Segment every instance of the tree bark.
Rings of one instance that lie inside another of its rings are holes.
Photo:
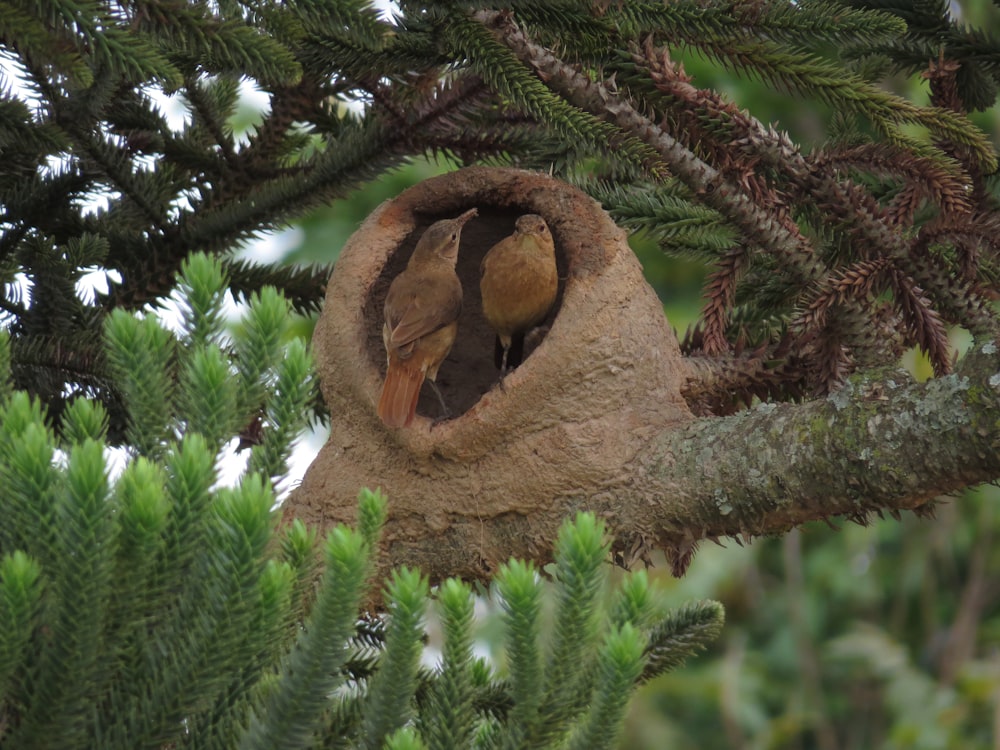
[[[937,496],[1000,477],[1000,359],[994,342],[979,342],[951,375],[920,384],[894,368],[864,374],[827,398],[796,404],[762,404],[734,416],[694,418],[682,395],[699,371],[682,357],[677,340],[622,233],[594,201],[566,184],[541,175],[510,169],[469,168],[424,182],[377,209],[345,247],[328,286],[326,305],[313,338],[317,365],[331,418],[331,437],[284,508],[284,514],[323,526],[353,520],[359,487],[380,487],[390,496],[383,565],[418,565],[435,580],[450,576],[484,580],[510,556],[546,561],[562,519],[576,510],[593,510],[604,518],[615,537],[613,549],[618,563],[629,566],[656,548],[665,550],[676,574],[683,572],[699,540],[778,533],[810,520],[842,516],[862,521],[869,513],[920,507]],[[433,393],[421,405],[411,427],[390,431],[376,418],[375,407],[384,371],[381,307],[389,282],[403,267],[421,231],[434,220],[453,217],[475,205],[480,215],[464,229],[458,270],[466,296],[459,337],[438,378],[455,417],[436,423]],[[527,212],[542,214],[555,236],[561,277],[560,297],[534,349],[500,387],[492,361],[493,337],[478,305],[478,270],[481,257]]]

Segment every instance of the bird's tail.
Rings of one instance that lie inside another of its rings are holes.
[[[387,426],[395,428],[408,426],[413,419],[424,379],[424,374],[420,369],[410,368],[395,358],[391,358],[377,408],[378,415]]]

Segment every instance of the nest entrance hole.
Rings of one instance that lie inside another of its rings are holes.
[[[515,209],[499,209],[477,206],[478,214],[463,229],[456,270],[463,287],[463,305],[456,342],[438,373],[437,383],[454,418],[463,414],[498,382],[500,373],[494,364],[495,334],[483,315],[479,285],[481,261],[492,246],[513,232],[516,219],[524,214],[534,212],[531,208]],[[368,354],[383,378],[386,370],[385,349],[382,341],[383,305],[390,283],[405,267],[420,236],[434,221],[453,218],[472,206],[461,206],[445,215],[418,214],[416,227],[398,247],[385,264],[365,303]],[[565,255],[561,250],[558,227],[546,216],[555,241],[557,266],[560,282],[556,302],[540,329],[544,331],[552,324],[560,309],[568,270]],[[431,388],[426,385],[422,390],[417,413],[432,418],[440,417],[440,406]],[[525,349],[525,362],[532,354],[532,350]],[[544,336],[535,339],[536,347],[543,340]]]

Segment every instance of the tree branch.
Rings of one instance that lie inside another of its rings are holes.
[[[717,169],[700,158],[669,133],[633,107],[623,97],[617,96],[605,82],[593,81],[575,67],[564,62],[543,47],[531,41],[510,17],[496,11],[478,11],[474,17],[493,31],[522,62],[531,67],[548,86],[578,107],[601,117],[651,146],[659,153],[671,170],[707,204],[723,214],[751,240],[786,257],[802,281],[807,281],[821,276],[820,264],[814,259],[805,267],[803,259],[813,257],[813,249],[806,238],[756,205],[730,180]]]
[[[826,398],[800,404],[766,404],[730,417],[700,419],[678,430],[668,430],[649,444],[647,478],[661,503],[658,514],[659,545],[675,547],[677,564],[683,566],[697,537],[750,536],[782,532],[805,522],[839,516],[862,522],[873,512],[919,507],[936,497],[1000,477],[1000,359],[994,342],[987,342],[964,357],[956,373],[922,383],[913,383],[907,374],[895,370],[863,373]]]

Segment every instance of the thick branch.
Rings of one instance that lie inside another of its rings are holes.
[[[967,355],[957,373],[918,384],[900,371],[882,371],[852,378],[845,387],[824,399],[800,404],[765,404],[732,417],[700,419],[678,430],[665,431],[649,448],[650,467],[643,472],[661,499],[659,531],[668,537],[673,532],[692,536],[751,535],[780,532],[807,521],[838,515],[860,520],[873,511],[915,508],[938,496],[1000,477],[1000,358],[992,342]]]

